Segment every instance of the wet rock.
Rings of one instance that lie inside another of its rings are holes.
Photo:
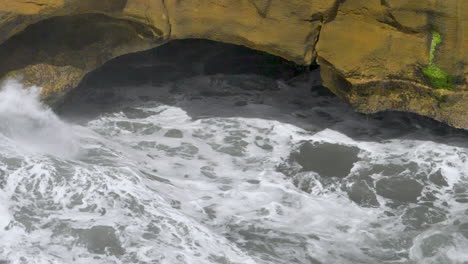
[[[255,185],[260,184],[260,181],[258,180],[247,180],[248,183]]]
[[[118,121],[114,123],[114,124],[116,128],[123,130],[133,133],[140,133],[145,135],[149,135],[154,133],[160,130],[161,129],[160,127],[156,125],[138,122],[120,121]]]
[[[172,208],[177,209],[181,209],[181,202],[177,200],[171,200],[170,203]]]
[[[216,173],[215,173],[213,168],[208,166],[203,166],[205,167],[200,168],[200,173],[204,176],[211,179],[215,179],[217,178]]]
[[[157,113],[154,112],[152,111],[147,111],[135,108],[127,107],[122,110],[122,111],[125,116],[130,119],[141,119],[149,117]]]
[[[422,253],[424,257],[432,257],[436,255],[440,250],[444,250],[443,248],[453,243],[451,240],[450,236],[445,235],[441,234],[435,234],[428,237],[423,240],[420,246]]]
[[[412,230],[416,230],[421,229],[427,227],[432,224],[438,223],[446,220],[446,215],[442,211],[432,208],[425,206],[419,206],[407,209],[402,218],[402,222],[408,229]]]
[[[255,141],[255,145],[260,148],[268,151],[272,151],[274,148],[271,144],[270,140],[268,138],[264,139],[265,138],[259,137],[257,136]]]
[[[215,219],[217,217],[216,214],[215,205],[209,205],[211,206],[207,206],[203,208],[203,209],[205,213],[208,217],[211,220]]]
[[[151,180],[160,182],[166,184],[172,184],[170,180],[160,177],[157,176],[151,173],[146,172],[143,170],[141,170],[139,171],[149,179]]]
[[[120,242],[115,233],[115,228],[108,226],[95,226],[90,229],[74,229],[73,234],[78,237],[77,243],[83,245],[91,252],[97,254],[104,254],[108,253],[117,256],[122,255],[126,252],[122,247]]]
[[[322,185],[318,178],[319,178],[319,176],[314,174],[309,174],[299,173],[293,178],[293,182],[296,187],[305,192],[310,193],[316,188],[321,189]]]
[[[183,138],[183,132],[177,129],[171,129],[167,131],[164,136],[166,137],[173,138]]]
[[[7,174],[4,170],[0,169],[0,189],[4,189],[5,186],[7,182]]]
[[[17,211],[16,211],[14,215],[14,219],[24,227],[27,232],[31,232],[37,229],[37,224],[39,224],[40,220],[39,216],[36,211],[35,211],[31,208],[29,208],[25,206],[23,206]]]
[[[380,205],[374,192],[369,186],[366,181],[362,180],[359,181],[354,183],[353,183],[351,187],[348,191],[348,195],[351,200],[360,205],[364,207],[379,207]]]
[[[454,188],[455,200],[456,202],[461,203],[468,203],[468,184],[464,183],[458,183]]]
[[[439,186],[449,186],[447,182],[442,174],[441,170],[439,169],[438,171],[430,175],[429,176],[429,180],[433,183]]]
[[[458,226],[458,229],[461,235],[462,234],[467,240],[468,238],[468,222],[467,222],[465,223],[464,223]]]
[[[468,222],[462,224],[460,224],[458,228],[460,233],[461,234],[466,238],[468,239]]]
[[[423,187],[420,183],[413,179],[402,177],[395,177],[393,178],[384,178],[380,180],[376,183],[376,190],[378,194],[386,198],[402,202],[416,202],[418,198],[422,193]]]
[[[336,177],[343,178],[348,175],[356,162],[359,161],[358,155],[360,151],[360,148],[328,143],[314,144],[310,142],[303,143],[298,152],[291,154],[291,160],[296,162],[301,165],[304,171],[314,171],[324,177]]]
[[[410,173],[416,173],[419,169],[419,167],[417,163],[413,162],[410,162],[406,163],[396,163],[380,164],[376,164],[374,165],[365,172],[367,175],[380,174],[386,176],[396,176],[401,174],[407,171]]]

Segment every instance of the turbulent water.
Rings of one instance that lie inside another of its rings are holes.
[[[0,263],[325,263],[468,263],[468,134],[422,118],[396,113],[368,117],[357,114],[338,99],[320,91],[310,91],[310,80],[300,78],[287,83],[255,75],[221,75],[190,77],[164,84],[142,85],[135,87],[110,87],[104,90],[85,89],[62,109],[61,118],[38,101],[39,88],[25,88],[16,81],[5,82],[0,93]]]

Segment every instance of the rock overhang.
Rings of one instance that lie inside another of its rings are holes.
[[[468,38],[465,33],[468,29],[468,2],[459,0],[435,1],[384,0],[380,1],[363,0],[294,0],[290,1],[268,0],[117,0],[94,1],[70,0],[38,0],[25,2],[14,0],[3,0],[0,9],[0,53],[4,59],[0,63],[0,76],[5,77],[22,76],[24,82],[44,87],[44,99],[52,103],[74,88],[87,73],[94,70],[107,61],[121,55],[153,48],[174,39],[199,38],[241,45],[273,54],[306,65],[316,60],[321,66],[325,86],[350,103],[359,111],[368,113],[386,110],[408,111],[431,117],[455,127],[468,129],[468,88],[467,84]],[[433,64],[454,78],[452,89],[436,88],[424,69]],[[431,45],[435,31],[440,35],[442,41],[431,54]]]

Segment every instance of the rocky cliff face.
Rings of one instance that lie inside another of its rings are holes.
[[[309,64],[316,60],[320,64],[325,85],[360,111],[369,113],[385,110],[408,111],[431,117],[457,127],[468,129],[468,14],[468,1],[464,0],[221,0],[35,0],[28,1],[12,0],[0,0],[0,77],[22,76],[25,83],[44,86],[44,98],[52,102],[58,100],[67,92],[75,87],[86,74],[116,56],[152,48],[174,39],[201,38],[242,45],[271,53],[302,64]]]

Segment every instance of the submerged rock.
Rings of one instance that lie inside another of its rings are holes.
[[[402,223],[409,229],[419,229],[428,228],[432,224],[438,223],[443,221],[447,218],[443,211],[433,208],[426,206],[416,206],[418,207],[408,208],[402,216]]]
[[[453,242],[451,237],[448,235],[440,233],[436,233],[424,239],[419,246],[423,257],[433,257],[437,255],[440,251],[446,251],[448,246],[453,246]]]
[[[443,187],[449,186],[446,180],[442,174],[441,170],[439,169],[438,171],[430,175],[429,176],[429,180],[433,183],[439,186],[445,186]]]
[[[378,194],[386,198],[402,202],[416,202],[418,198],[421,194],[424,186],[417,181],[413,179],[404,177],[393,177],[389,178],[384,178],[376,182],[376,190]]]
[[[314,144],[310,142],[306,142],[301,145],[298,152],[296,152],[291,155],[291,159],[301,165],[304,171],[314,171],[324,177],[335,177],[344,178],[349,174],[355,163],[359,160],[358,156],[360,149],[356,147],[327,143]]]
[[[115,229],[109,226],[95,226],[90,229],[74,229],[74,235],[78,237],[77,243],[86,246],[89,251],[93,253],[100,254],[104,254],[109,253],[112,255],[122,255],[126,252],[122,247],[120,242],[115,233]]]
[[[380,205],[374,192],[369,186],[366,181],[362,180],[359,181],[354,183],[353,183],[351,187],[348,191],[348,195],[351,200],[364,207],[379,207]]]
[[[468,239],[468,222],[465,223],[461,224],[460,224],[458,228],[460,233],[466,238]]]
[[[183,132],[177,129],[171,129],[167,131],[164,136],[166,137],[173,138],[183,138]]]

